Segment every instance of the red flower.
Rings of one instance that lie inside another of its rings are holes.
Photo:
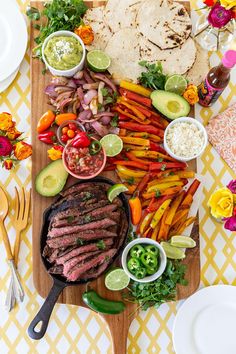
[[[203,0],[204,4],[210,7],[212,7],[214,5],[216,5],[214,4],[218,1],[216,0],[204,0],[204,2]]]
[[[212,8],[208,16],[208,21],[213,27],[217,28],[221,28],[225,26],[232,18],[232,11],[226,9],[218,3],[216,3]]]
[[[13,147],[11,143],[8,138],[4,136],[0,136],[0,156],[7,156],[11,154]]]
[[[4,167],[8,170],[11,170],[12,166],[13,168],[13,163],[11,159],[6,159],[3,163]]]

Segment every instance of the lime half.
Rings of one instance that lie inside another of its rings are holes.
[[[173,246],[177,247],[190,248],[194,248],[196,246],[196,242],[190,237],[186,236],[180,236],[179,235],[171,237],[170,244]]]
[[[172,92],[177,94],[182,95],[185,90],[187,87],[187,81],[183,76],[176,74],[171,76],[167,79],[167,80],[165,84],[165,91],[167,91]]]
[[[123,184],[116,184],[112,186],[108,189],[107,194],[108,199],[111,203],[120,193],[128,191],[128,188]]]
[[[105,280],[105,286],[110,290],[114,291],[118,291],[123,289],[127,287],[130,281],[130,279],[129,277],[122,268],[118,268],[114,270],[112,270],[106,275]]]
[[[123,142],[121,138],[115,134],[108,134],[101,139],[100,142],[105,150],[106,154],[108,157],[112,157],[117,155],[122,151],[123,147]]]
[[[167,258],[174,259],[181,259],[185,258],[185,253],[182,249],[175,247],[171,245],[167,242],[161,242],[161,246],[162,246],[166,254]]]
[[[100,50],[93,50],[87,53],[87,61],[88,65],[93,71],[98,72],[103,72],[107,70],[111,63],[110,57],[107,54]]]

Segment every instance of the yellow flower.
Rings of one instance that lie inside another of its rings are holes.
[[[183,95],[183,96],[189,103],[189,104],[193,105],[199,101],[198,92],[198,90],[197,86],[196,86],[192,84],[189,85],[188,85]]]
[[[17,142],[14,146],[14,153],[15,157],[19,160],[23,160],[27,158],[32,155],[32,147],[31,145],[21,141],[19,142]]]
[[[8,113],[4,113],[6,112],[0,114],[0,130],[5,131],[7,131],[14,126],[14,124],[12,120],[12,116]]]
[[[220,0],[221,5],[227,9],[231,9],[231,8],[236,6],[236,1],[234,0]]]
[[[233,213],[233,203],[234,205],[233,199],[233,195],[231,191],[227,188],[221,188],[217,190],[211,195],[211,196],[208,202],[208,205],[211,209],[211,213],[213,217],[218,218],[224,218],[231,217]]]
[[[55,160],[61,159],[62,157],[62,149],[60,149],[56,146],[53,147],[47,151],[48,153],[48,157],[52,160],[54,161]]]
[[[13,121],[13,126],[7,130],[6,136],[11,140],[14,140],[18,138],[22,133],[17,130],[15,126],[15,124]]]

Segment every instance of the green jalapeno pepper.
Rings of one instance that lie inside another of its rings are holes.
[[[138,268],[135,272],[135,274],[134,274],[137,279],[141,279],[145,277],[147,272],[146,268],[142,267]]]
[[[139,260],[137,258],[133,257],[131,258],[130,258],[127,264],[128,270],[133,274],[135,274],[135,271],[139,268],[140,268],[141,265]]]
[[[89,151],[90,155],[95,155],[99,153],[102,147],[100,142],[96,140],[93,140],[89,146]]]
[[[147,267],[146,270],[148,275],[152,275],[157,272],[157,267]]]
[[[84,292],[82,296],[82,298],[85,304],[90,308],[95,311],[100,313],[111,314],[118,314],[124,311],[125,307],[125,304],[121,301],[111,301],[103,298],[99,295],[93,290],[89,290],[85,292]]]
[[[135,245],[131,248],[130,253],[131,257],[140,258],[143,253],[145,252],[144,248],[140,245]]]
[[[157,257],[154,255],[148,252],[145,252],[145,253],[141,255],[141,261],[144,266],[148,268],[155,268],[157,265]]]
[[[159,251],[157,247],[153,245],[149,245],[145,247],[145,251],[157,256],[159,253]]]

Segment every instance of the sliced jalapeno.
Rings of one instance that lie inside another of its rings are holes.
[[[94,142],[93,140],[89,146],[89,151],[90,155],[94,155],[99,153],[102,147],[100,142],[96,140],[94,140]]]
[[[145,277],[147,272],[146,269],[147,268],[142,267],[138,268],[135,272],[135,274],[134,274],[137,279],[141,279]]]
[[[144,248],[140,245],[135,245],[131,248],[130,253],[131,257],[140,258],[143,253],[145,252]]]
[[[146,270],[148,275],[152,275],[157,272],[157,267],[150,267],[146,268]]]
[[[157,257],[154,255],[148,252],[145,252],[145,253],[141,255],[141,261],[145,267],[150,268],[148,267],[152,268],[155,268],[157,265]]]
[[[145,251],[157,256],[159,253],[159,251],[157,247],[153,245],[149,245],[145,247]]]
[[[133,274],[135,274],[135,272],[139,267],[140,269],[141,264],[140,266],[140,262],[137,258],[131,257],[133,258],[130,258],[127,264],[128,270]]]

